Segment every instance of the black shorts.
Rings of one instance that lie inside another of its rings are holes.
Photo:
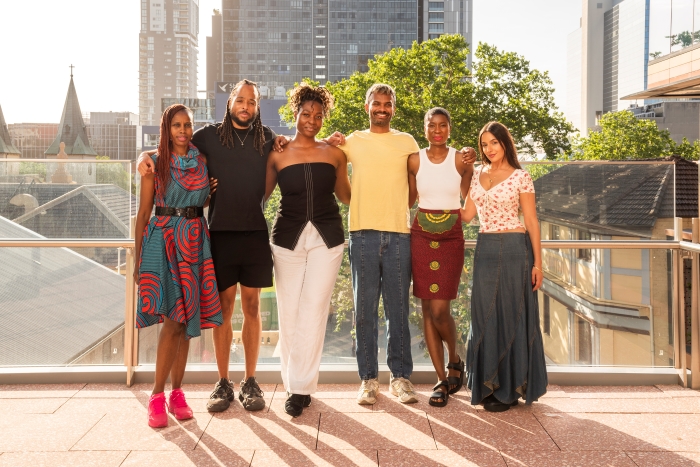
[[[219,292],[223,291],[239,283],[244,286],[252,288],[264,288],[273,286],[273,260],[267,230],[261,231],[210,231],[212,256]]]

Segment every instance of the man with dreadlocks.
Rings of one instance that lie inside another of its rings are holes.
[[[288,142],[285,136],[277,137],[272,130],[262,124],[260,114],[260,94],[255,82],[243,79],[234,86],[228,100],[226,114],[222,122],[202,128],[194,133],[192,143],[206,156],[210,176],[218,181],[217,189],[211,198],[208,221],[211,237],[211,248],[223,315],[223,325],[215,329],[213,335],[219,378],[207,404],[207,409],[212,412],[226,411],[234,397],[234,385],[229,378],[229,362],[233,333],[231,323],[239,283],[243,317],[242,336],[245,358],[245,374],[239,393],[239,399],[246,410],[254,411],[264,409],[265,402],[255,377],[262,327],[260,311],[260,288],[273,286],[272,275],[273,264],[266,222],[263,213],[267,158],[273,147]],[[154,165],[149,152],[140,154],[137,167],[142,176],[151,173]]]

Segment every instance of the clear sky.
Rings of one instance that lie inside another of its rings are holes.
[[[82,111],[131,111],[138,114],[138,38],[140,23],[140,2],[136,0],[109,2],[98,0],[42,0],[20,1],[0,0],[0,43],[2,47],[0,77],[0,105],[8,123],[31,122],[59,122],[70,76],[69,64],[75,64],[74,77]],[[582,0],[474,0],[474,42],[486,42],[508,51],[513,51],[525,56],[534,68],[548,71],[555,85],[557,106],[563,111],[566,93],[566,36],[578,27],[581,14]],[[204,89],[205,61],[205,37],[211,32],[211,11],[221,6],[221,0],[200,0],[199,89]],[[662,36],[670,17],[667,11],[671,0],[652,0],[652,36],[650,49],[655,50],[666,46]],[[677,27],[690,27],[689,15],[674,15]],[[691,5],[693,0],[673,0],[675,5]],[[695,22],[700,29],[700,19]]]

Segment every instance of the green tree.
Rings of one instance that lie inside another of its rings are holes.
[[[700,31],[696,31],[692,34],[690,30],[686,30],[674,35],[664,37],[671,38],[671,46],[681,45],[682,49],[688,47],[692,45],[696,42],[700,41]]]
[[[600,131],[591,132],[587,137],[575,138],[572,154],[575,159],[594,160],[652,159],[666,157],[675,154],[688,159],[697,160],[700,153],[700,142],[691,143],[685,139],[679,144],[675,143],[667,130],[659,129],[653,120],[636,118],[632,112],[628,111],[606,113],[600,120]]]
[[[134,175],[133,173],[130,177],[128,172],[125,167],[129,162],[119,163],[102,163],[98,162],[96,165],[96,184],[113,184],[127,191],[130,189],[132,194],[136,195],[136,185]],[[107,156],[96,156],[97,161],[109,161],[111,157]]]
[[[324,84],[336,98],[336,109],[326,121],[319,136],[325,136],[336,130],[346,134],[368,127],[368,119],[364,110],[365,92],[373,83],[382,82],[392,85],[397,93],[397,111],[392,123],[393,128],[412,134],[422,147],[427,145],[423,132],[423,118],[426,111],[433,106],[445,107],[451,112],[453,121],[452,145],[459,147],[463,145],[476,146],[479,129],[488,121],[497,120],[508,126],[521,152],[532,152],[535,146],[542,147],[550,159],[570,150],[569,135],[574,129],[556,109],[553,95],[554,89],[548,74],[531,68],[528,60],[514,53],[503,52],[490,45],[480,44],[476,50],[474,66],[471,72],[465,64],[470,49],[461,35],[444,35],[439,38],[419,43],[415,42],[410,49],[395,48],[368,61],[368,72],[357,72],[348,78],[335,83]],[[281,117],[290,124],[293,120],[292,112],[287,105],[280,110]]]
[[[680,144],[676,145],[673,152],[674,154],[689,160],[694,160],[696,161],[700,159],[700,141],[697,140],[691,143],[684,137]]]

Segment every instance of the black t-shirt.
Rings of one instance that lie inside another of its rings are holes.
[[[221,123],[204,126],[194,133],[192,142],[207,159],[207,165],[210,177],[218,179],[217,189],[212,197],[209,208],[209,228],[213,231],[244,231],[267,230],[267,224],[263,215],[267,158],[277,135],[264,125],[265,144],[261,155],[254,147],[254,128],[247,134],[248,130],[235,130],[243,142],[243,146],[234,135],[234,146],[230,149],[224,146],[217,131]]]

